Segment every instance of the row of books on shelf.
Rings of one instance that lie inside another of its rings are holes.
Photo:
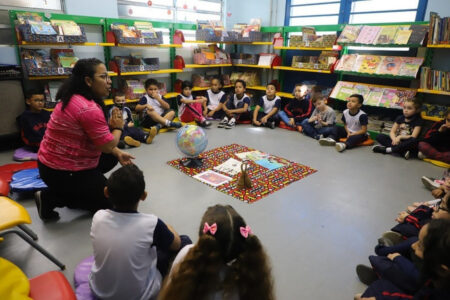
[[[416,77],[418,71],[424,60],[424,58],[418,57],[409,57],[387,56],[369,55],[347,54],[342,56],[336,66],[335,71],[342,71],[375,74],[398,76]]]
[[[422,45],[428,30],[428,25],[422,25],[414,24],[412,25],[398,25],[380,26],[358,25],[346,25],[338,39],[337,42],[341,44],[353,43],[357,44],[378,45],[394,44],[399,45]]]
[[[33,34],[48,35],[56,35],[79,36],[82,34],[80,27],[73,21],[69,20],[52,20],[49,22],[43,20],[42,16],[37,13],[31,12],[24,12],[22,13],[17,13],[17,19],[19,24],[27,24],[31,26],[31,31]]]
[[[450,92],[450,72],[435,70],[430,69],[432,68],[426,67],[421,67],[420,84],[420,88],[423,89]]]
[[[428,44],[450,44],[450,17],[441,18],[438,13],[430,12],[429,35]]]
[[[331,68],[336,62],[338,58],[339,54],[334,51],[322,51],[319,56],[293,56],[291,66],[294,68],[312,69],[323,70],[330,70]]]
[[[412,98],[416,95],[416,90],[412,89],[374,86],[368,84],[342,81],[338,81],[330,96],[332,98],[340,100],[346,100],[353,94],[361,94],[364,98],[364,105],[383,107],[388,108],[395,108],[399,109],[403,107],[404,100]]]
[[[318,48],[323,47],[332,47],[336,40],[337,36],[336,34],[317,35],[314,27],[310,27],[304,26],[306,27],[302,27],[302,35],[291,35],[289,41],[289,47],[316,47]]]
[[[27,70],[28,75],[35,76],[69,75],[71,71],[78,59],[75,55],[72,49],[22,49],[21,53],[23,62]]]

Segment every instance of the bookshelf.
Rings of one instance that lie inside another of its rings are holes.
[[[334,73],[342,75],[348,75],[364,77],[383,78],[390,79],[407,80],[411,80],[416,79],[416,77],[406,76],[401,76],[385,74],[377,74],[363,73],[359,72],[345,71],[335,70]]]
[[[265,69],[269,69],[273,68],[271,66],[259,65],[243,64],[233,64],[234,67],[239,67],[254,68]]]
[[[231,67],[234,65],[230,64],[212,64],[208,65],[194,64],[186,64],[185,67],[186,69],[201,68],[207,68],[224,67]]]
[[[278,47],[274,47],[275,50],[293,50],[312,51],[340,51],[341,49],[342,48],[336,45],[332,47],[294,47],[286,46]]]
[[[332,72],[331,70],[327,70],[309,69],[297,68],[285,66],[274,66],[273,69],[276,70],[292,71],[301,72],[308,72],[319,73],[328,74],[332,74]]]
[[[418,89],[417,91],[421,93],[434,94],[439,95],[443,95],[450,96],[450,92],[436,90],[424,89]]]

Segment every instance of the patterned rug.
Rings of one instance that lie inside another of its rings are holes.
[[[269,158],[272,163],[278,163],[284,166],[272,170],[250,160],[250,166],[247,172],[253,185],[252,189],[238,189],[236,185],[241,173],[232,176],[224,172],[213,170],[214,172],[225,175],[232,178],[232,180],[217,186],[209,185],[222,192],[247,203],[252,203],[281,189],[288,185],[318,171],[309,167],[275,156],[269,154]],[[183,159],[178,159],[166,162],[171,166],[192,177],[199,174],[217,167],[231,158],[241,160],[236,154],[245,152],[256,151],[255,149],[236,144],[232,144],[225,146],[216,148],[202,153],[199,158],[202,158],[203,164],[201,168],[189,168],[182,165]]]

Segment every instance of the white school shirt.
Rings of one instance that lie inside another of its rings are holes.
[[[193,96],[191,95],[188,97],[187,97],[182,94],[180,94],[177,98],[178,110],[178,114],[179,116],[183,115],[184,112],[186,108],[186,104],[182,102],[181,103],[181,98],[185,100],[193,100]]]
[[[364,111],[360,110],[358,112],[356,115],[351,115],[349,109],[347,109],[343,111],[343,117],[345,121],[344,121],[350,133],[356,132],[361,130],[362,126],[363,125],[367,125],[367,115]],[[361,123],[361,120],[365,120],[365,122]]]
[[[89,279],[90,286],[95,295],[100,299],[117,300],[122,299],[133,300],[156,299],[161,286],[162,277],[157,268],[157,254],[156,247],[152,246],[154,233],[158,220],[156,215],[140,213],[120,213],[108,209],[97,211],[93,217],[90,236],[93,244],[95,262],[92,267]]]
[[[243,97],[240,99],[238,99],[236,94],[233,94],[233,103],[235,108],[237,108],[239,103],[243,102],[248,104],[248,110],[250,110],[250,99],[248,95],[244,93]]]
[[[220,102],[220,101],[225,94],[225,92],[221,91],[219,93],[215,93],[210,89],[207,90],[208,101],[209,99],[207,107],[209,110],[213,110],[217,108]]]
[[[144,98],[147,100],[146,103],[142,103],[142,101],[139,102],[139,104],[150,104],[159,115],[162,115],[164,111],[164,109],[162,108],[160,103],[155,99],[151,97],[146,94],[145,94],[143,98]],[[164,102],[164,98],[163,100],[161,94],[160,96],[161,98]]]
[[[277,95],[274,99],[270,100],[267,97],[267,95],[263,95],[265,96],[261,97],[259,103],[258,103],[260,107],[263,107],[263,110],[265,114],[267,114],[271,112],[274,107],[278,108],[279,111],[281,107],[281,98],[278,96]]]
[[[168,284],[170,284],[170,280],[173,275],[174,270],[175,266],[182,262],[188,253],[191,248],[195,246],[193,243],[182,248],[179,252],[175,258],[173,262],[172,267],[168,276]],[[223,293],[222,291],[218,291],[211,294],[206,297],[205,300],[238,300],[240,299],[239,294],[237,289],[236,289],[226,298],[223,297]],[[224,281],[226,271],[230,268],[229,267],[225,265],[223,269],[221,271],[219,275],[222,281],[223,279]]]

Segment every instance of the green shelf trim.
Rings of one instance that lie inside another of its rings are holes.
[[[142,19],[133,19],[113,18],[107,18],[106,20],[106,24],[109,31],[109,29],[111,24],[116,23],[124,23],[130,26],[133,26],[135,21],[150,22],[151,22],[154,28],[165,28],[170,30],[176,23],[166,22],[161,22]]]
[[[281,26],[264,26],[266,27],[261,27],[260,31],[264,33],[282,33],[283,31],[283,27]]]
[[[196,24],[184,23],[175,23],[173,26],[174,29],[177,30],[195,30],[197,29],[197,25]]]
[[[407,44],[403,45],[395,44],[369,44],[351,43],[338,43],[338,45],[345,46],[351,46],[370,47],[382,47],[399,48],[403,48],[407,47],[412,48],[427,47],[420,44]]]
[[[342,31],[345,26],[345,24],[335,24],[331,25],[322,25],[294,26],[286,26],[284,27],[284,31],[285,33],[290,32],[301,32],[303,27],[311,27],[315,28],[315,30],[319,32],[322,31]]]
[[[72,15],[64,14],[60,14],[48,12],[44,13],[45,12],[34,12],[32,13],[37,13],[41,16],[47,21],[54,20],[69,20],[74,21],[78,24],[98,25],[102,25],[106,22],[106,18],[87,16]],[[31,11],[15,10],[10,10],[9,13],[11,18],[16,19],[17,19],[17,13],[26,13]]]
[[[407,80],[411,80],[416,79],[416,77],[404,76],[397,76],[385,74],[375,74],[365,73],[346,71],[339,71],[335,70],[334,73],[339,74],[345,75],[349,75],[365,77],[384,78],[392,79]]]

